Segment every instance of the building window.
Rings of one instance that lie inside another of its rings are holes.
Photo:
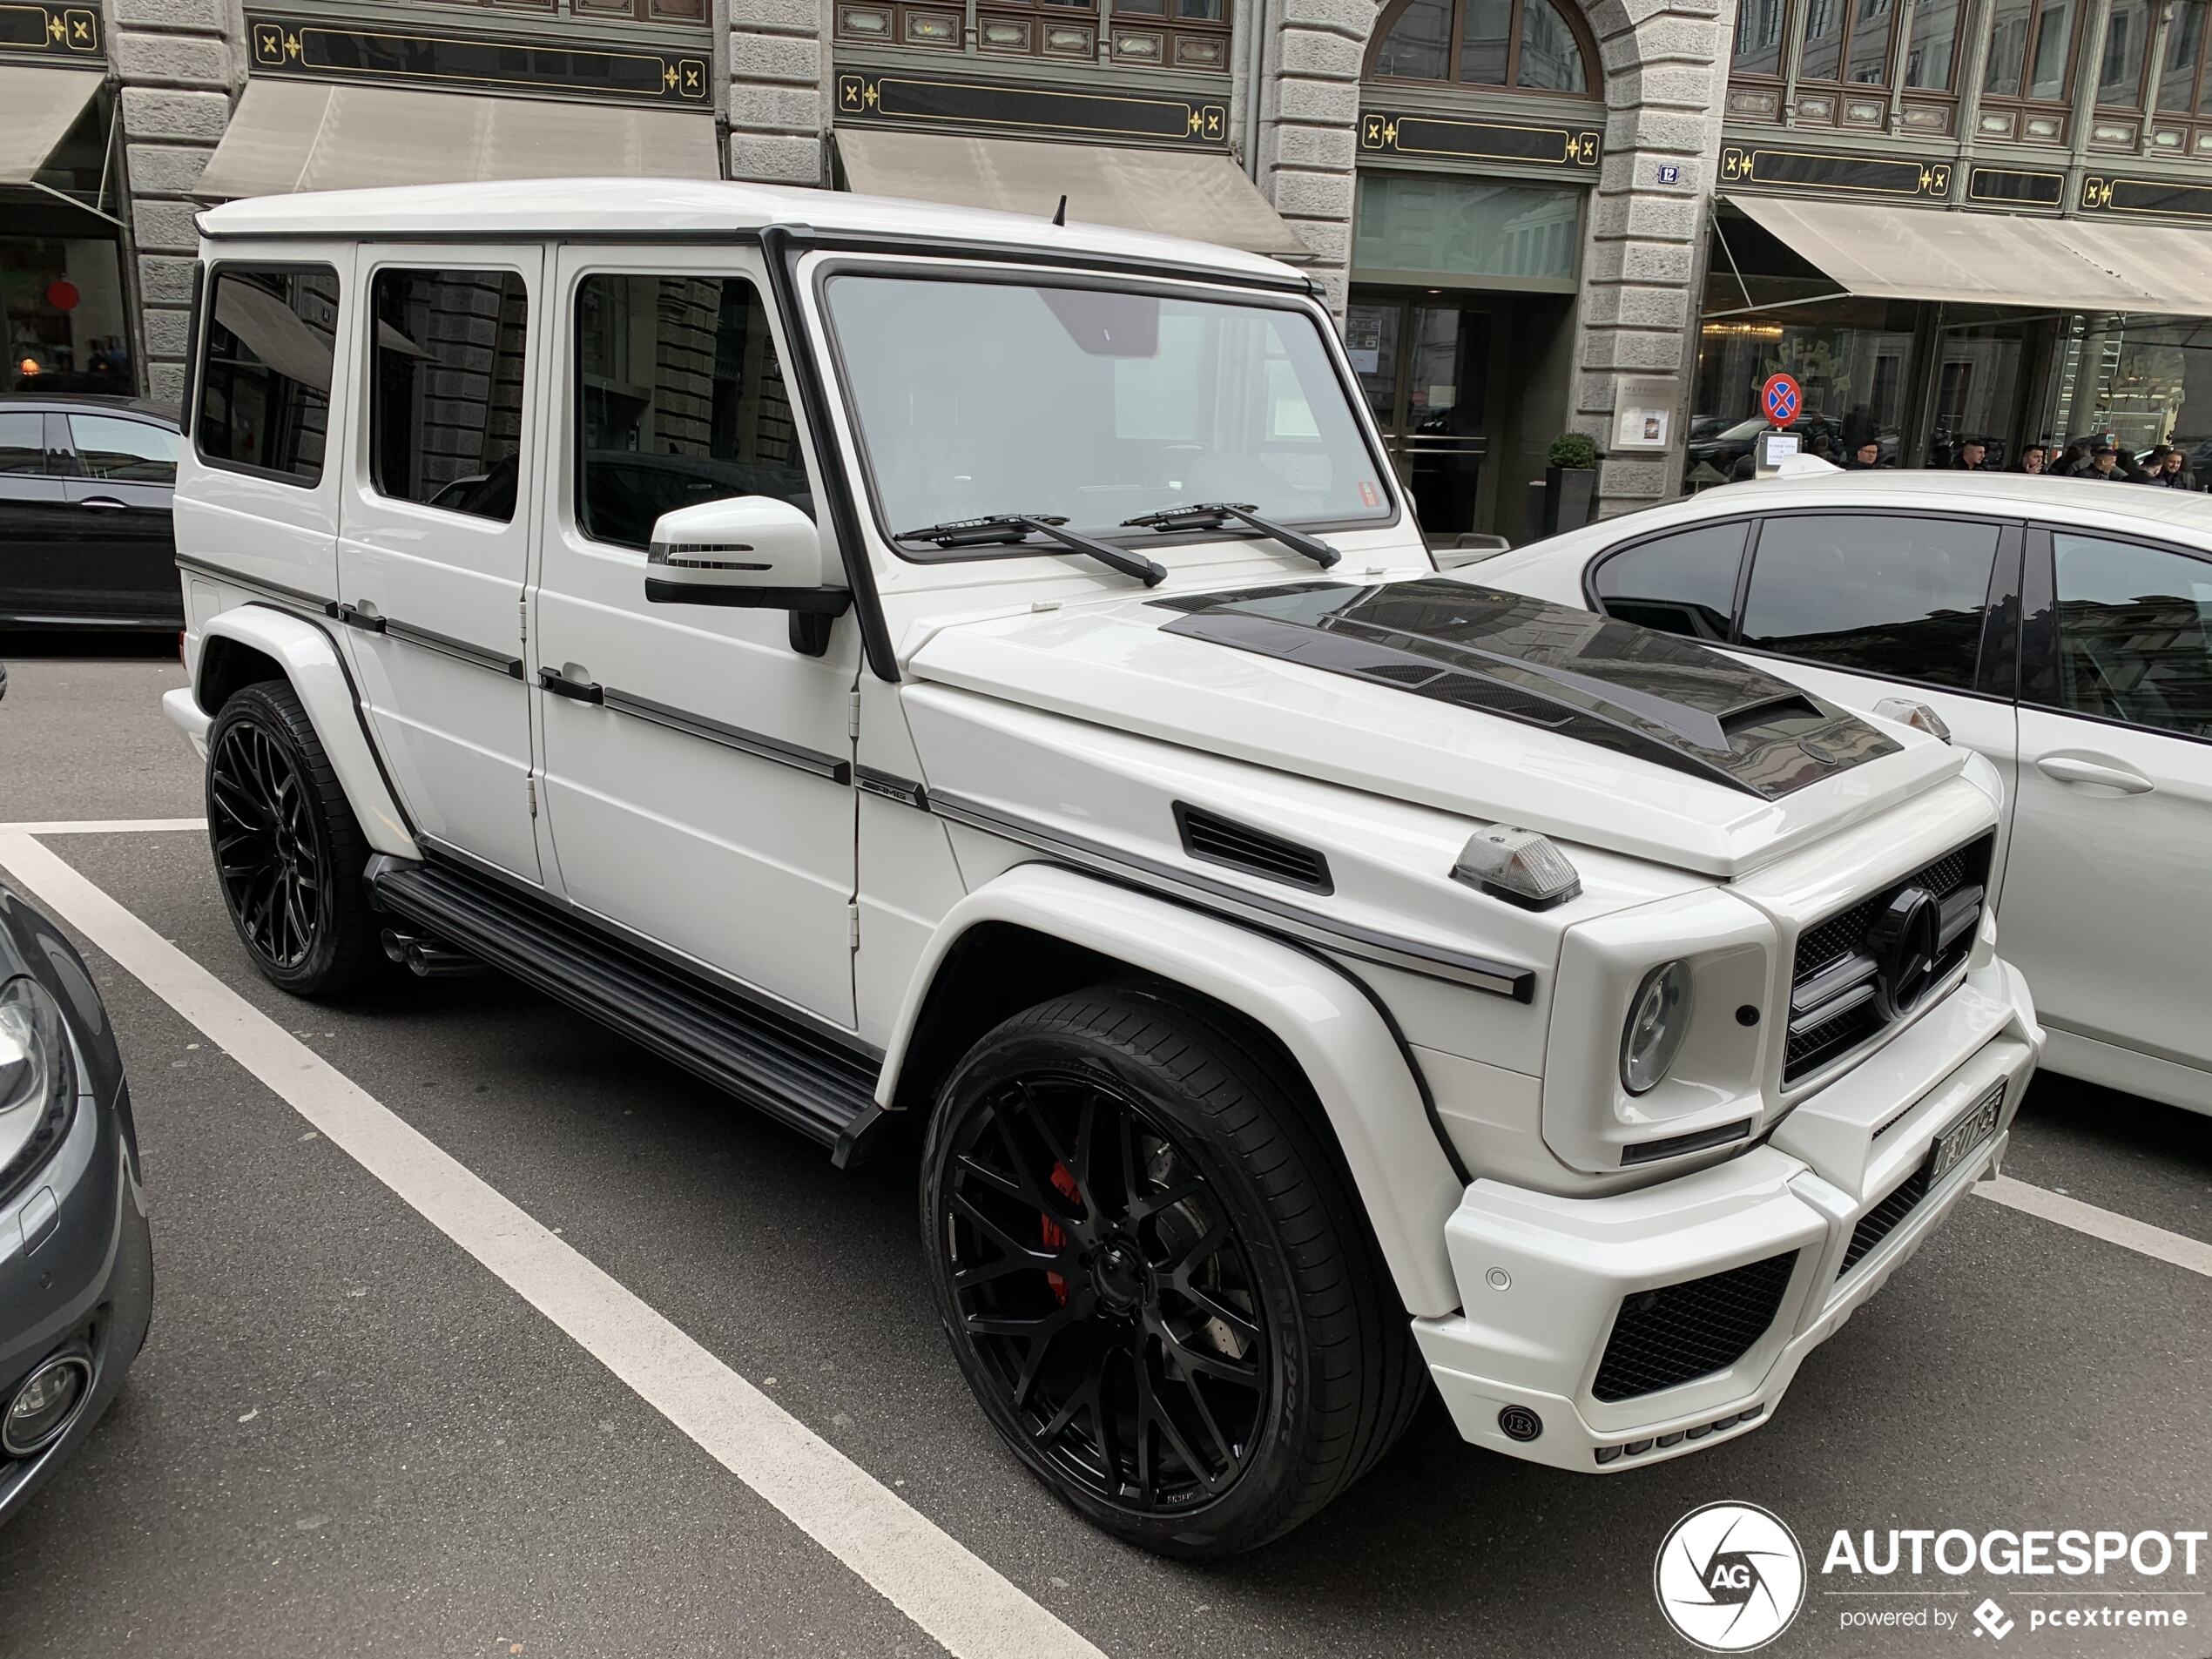
[[[1802,83],[1887,88],[1896,72],[1906,90],[1941,93],[1956,91],[1961,0],[1919,0],[1900,59],[1893,48],[1901,8],[1898,0],[1743,0],[1737,16],[1731,74],[1735,79],[1782,79],[1792,7],[1804,8],[1804,29],[1796,66],[1796,78]],[[2032,0],[1996,0],[2000,8],[2008,3],[2032,3]]]
[[[2143,80],[2153,24],[2153,14],[2148,0],[2114,0],[2107,29],[2099,76],[2097,102],[2100,106],[2136,111],[2143,106]]]
[[[1396,0],[1383,14],[1366,73],[1372,78],[1440,82],[1589,97],[1596,87],[1595,49],[1569,8],[1554,0]]]
[[[1993,0],[1989,57],[1984,88],[1984,96],[2060,105],[2071,102],[2072,68],[2080,0]]]
[[[2162,57],[2156,103],[2159,111],[2175,113],[2207,112],[2207,97],[2212,97],[2212,88],[2201,88],[2207,5],[2195,1],[2177,6],[2173,15]]]

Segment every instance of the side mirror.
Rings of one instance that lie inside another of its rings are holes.
[[[844,613],[852,601],[848,589],[826,586],[822,547],[815,523],[787,502],[763,496],[745,496],[685,506],[661,515],[653,526],[648,556],[645,596],[652,603],[694,604],[782,610],[804,614],[833,617]]]

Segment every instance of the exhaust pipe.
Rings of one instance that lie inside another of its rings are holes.
[[[415,934],[388,927],[381,933],[381,946],[386,956],[393,962],[405,967],[416,976],[424,978],[469,976],[485,972],[485,965],[469,954],[451,948],[426,935]]]

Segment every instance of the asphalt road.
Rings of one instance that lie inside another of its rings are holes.
[[[1314,1524],[1254,1556],[1196,1568],[1127,1551],[1064,1513],[1001,1451],[957,1376],[929,1303],[915,1236],[912,1152],[897,1145],[855,1172],[563,1009],[499,979],[395,983],[341,1007],[292,1001],[255,976],[229,929],[199,833],[55,834],[44,843],[70,865],[1098,1648],[1111,1656],[1687,1655],[1651,1595],[1652,1555],[1675,1521],[1704,1502],[1740,1498],[1777,1511],[1818,1560],[1836,1528],[2205,1528],[2212,1518],[2212,1280],[2177,1264],[1976,1198],[1807,1366],[1767,1428],[1713,1452],[1609,1480],[1559,1475],[1467,1447],[1433,1403],[1385,1463]],[[129,1062],[155,1217],[158,1291],[153,1332],[119,1403],[78,1460],[0,1535],[0,1655],[413,1655],[924,1654],[943,1651],[920,1628],[131,975],[88,949]],[[1,639],[13,677],[0,713],[0,821],[148,819],[199,813],[198,764],[155,704],[182,674],[166,658],[98,644],[25,653]],[[2045,1077],[2023,1113],[2007,1174],[2187,1238],[2212,1242],[2212,1121]],[[1969,1595],[1876,1602],[1964,1611],[1991,1593],[2020,1621],[2007,1653],[2212,1654],[2212,1596],[2163,1600],[2192,1611],[2187,1631],[2036,1633],[2002,1581],[1921,1581]],[[1824,1595],[1819,1581],[1774,1654],[1913,1653],[1984,1642],[1972,1632],[1842,1629],[1865,1601]]]

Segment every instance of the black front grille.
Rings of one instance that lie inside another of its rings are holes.
[[[1793,963],[1792,1004],[1785,1041],[1783,1080],[1785,1086],[1804,1079],[1873,1038],[1890,1021],[1890,1001],[1873,931],[1897,895],[1909,887],[1919,887],[1948,909],[1950,936],[1939,954],[1931,983],[1939,982],[1962,965],[1971,953],[1982,913],[1994,836],[1985,836],[1943,856],[1849,908],[1808,927],[1799,936]]]
[[[1202,809],[1177,801],[1174,810],[1185,853],[1195,860],[1229,866],[1270,880],[1324,894],[1332,892],[1332,881],[1323,853]]]
[[[1928,1186],[1925,1165],[1871,1209],[1858,1224],[1848,1245],[1838,1277],[1847,1274],[1906,1218],[1926,1196]]]
[[[1591,1392],[1598,1400],[1612,1402],[1651,1393],[1725,1370],[1748,1352],[1773,1323],[1795,1264],[1795,1251],[1710,1276],[1631,1295],[1622,1300]]]

